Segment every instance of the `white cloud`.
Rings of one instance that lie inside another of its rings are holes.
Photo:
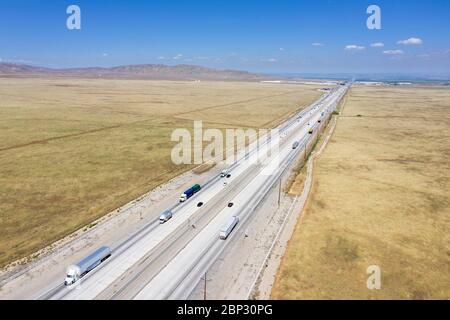
[[[402,50],[387,50],[382,52],[384,53],[382,54],[387,55],[394,56],[403,55],[404,53],[404,51]]]
[[[283,48],[279,48],[279,51],[285,51],[285,49]]]
[[[410,38],[405,40],[401,40],[397,42],[398,44],[405,45],[419,45],[423,44],[423,40],[419,38],[416,38],[412,37]]]
[[[208,60],[211,58],[204,56],[198,56],[193,58],[196,60]]]
[[[315,42],[311,44],[313,46],[320,47],[324,46],[324,44],[317,42]]]
[[[178,60],[182,58],[184,56],[182,54],[178,54],[172,58],[175,60]]]
[[[269,58],[267,59],[262,59],[259,61],[264,62],[268,62],[273,63],[277,62],[277,59],[273,58]]]
[[[372,43],[370,46],[374,48],[380,48],[385,46],[384,43],[380,42],[375,42],[377,43]]]
[[[161,60],[166,60],[166,57],[162,56],[160,56],[156,59]]]
[[[365,50],[365,47],[364,46],[354,45],[347,45],[345,48],[345,50],[352,51],[360,51]]]
[[[106,57],[110,54],[106,53],[103,53],[102,56],[104,57]]]

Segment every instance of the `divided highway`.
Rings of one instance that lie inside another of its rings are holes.
[[[333,111],[348,89],[348,86],[340,86],[326,94],[313,104],[295,115],[278,127],[280,134],[278,154],[271,158],[269,162],[262,164],[251,161],[258,151],[258,141],[251,143],[246,154],[239,154],[237,161],[229,168],[230,178],[215,177],[205,185],[201,191],[184,203],[173,205],[173,218],[163,225],[156,221],[149,223],[125,240],[118,247],[113,248],[111,257],[72,286],[65,287],[61,278],[61,284],[51,286],[38,296],[37,299],[186,299],[195,287],[199,280],[226,247],[228,241],[219,239],[219,231],[233,217],[239,217],[238,229],[251,216],[255,209],[286,169],[294,162],[313,136],[310,132],[316,130]],[[297,141],[299,146],[294,150],[293,146]],[[204,206],[198,207],[198,202],[203,202]],[[271,141],[266,142],[268,147]]]

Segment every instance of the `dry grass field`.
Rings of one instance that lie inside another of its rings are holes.
[[[319,97],[317,87],[309,86],[249,83],[213,82],[184,82],[129,80],[41,79],[0,79],[0,266],[19,258],[24,257],[81,227],[187,170],[191,166],[174,166],[169,158],[174,143],[170,142],[171,133],[176,128],[192,128],[194,120],[203,120],[206,128],[248,127],[259,128],[269,128],[280,122],[290,114]]]
[[[304,213],[296,228],[280,267],[272,293],[273,299],[450,299],[450,160],[450,88],[430,87],[354,87],[339,119],[336,130],[325,151],[316,161],[312,194]],[[381,290],[368,290],[366,283],[369,275],[365,272],[371,264],[381,267]]]

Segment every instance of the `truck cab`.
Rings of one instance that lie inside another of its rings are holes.
[[[65,286],[69,286],[76,282],[76,275],[74,274],[67,274],[65,279],[64,282]]]
[[[75,283],[79,278],[79,271],[76,266],[72,266],[70,267],[69,267],[64,283],[65,286],[69,286]]]

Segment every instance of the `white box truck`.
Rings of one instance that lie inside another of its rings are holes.
[[[167,210],[165,211],[161,214],[159,218],[160,224],[163,224],[170,220],[172,218],[173,214],[171,210]]]

